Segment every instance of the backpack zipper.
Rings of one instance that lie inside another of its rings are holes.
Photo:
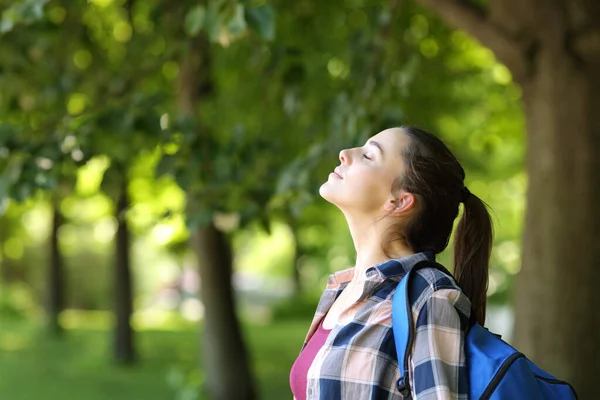
[[[496,389],[502,379],[506,373],[508,369],[517,359],[525,357],[525,355],[519,352],[517,352],[510,355],[502,364],[498,370],[496,374],[485,390],[479,400],[488,400]]]
[[[505,360],[492,380],[480,398],[480,400],[488,400],[496,389],[502,379],[506,373],[508,369],[517,359],[521,358],[525,358],[525,355],[519,352],[514,353]],[[566,385],[570,388],[574,395],[576,400],[578,399],[577,393],[575,391],[572,385],[567,382],[556,379],[549,378],[533,373],[534,377],[549,383],[554,384]]]

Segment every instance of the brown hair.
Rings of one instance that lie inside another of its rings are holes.
[[[454,276],[458,285],[471,301],[473,318],[482,325],[485,321],[488,280],[488,268],[492,246],[493,228],[487,204],[469,192],[464,185],[465,172],[456,158],[442,141],[430,133],[414,127],[405,126],[399,128],[410,137],[410,143],[402,153],[407,172],[396,180],[392,187],[392,194],[401,188],[415,195],[415,212],[410,218],[392,226],[382,245],[384,253],[389,257],[388,247],[392,242],[401,240],[415,252],[431,251],[437,254],[443,251],[449,243],[454,221],[458,214],[460,202],[464,202],[464,211],[456,229],[454,241]]]

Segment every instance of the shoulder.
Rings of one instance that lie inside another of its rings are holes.
[[[410,286],[411,302],[413,305],[417,299],[423,297],[430,297],[435,292],[444,289],[460,291],[460,287],[456,283],[453,278],[439,270],[432,268],[419,269],[412,277]],[[392,301],[399,282],[407,276],[403,276],[397,277],[388,280],[377,288],[371,295],[371,297],[385,303]]]
[[[427,303],[434,301],[438,303],[447,302],[457,309],[457,311],[464,315],[468,318],[470,314],[471,303],[467,296],[461,290],[454,278],[439,270],[434,268],[419,269],[412,278],[410,285],[410,292],[409,300],[412,306],[413,313],[418,315]]]
[[[468,325],[468,320],[470,315],[471,303],[467,296],[461,290],[454,278],[436,269],[428,268],[417,271],[411,284],[411,294],[410,299],[412,306],[413,314],[422,318],[429,318],[425,315],[433,313],[433,318],[440,312],[446,315],[453,308],[458,315],[458,319]]]
[[[417,271],[413,278],[412,287],[426,291],[431,292],[431,293],[441,289],[451,289],[460,290],[460,288],[452,277],[437,269],[433,268],[425,268]]]
[[[468,298],[462,291],[454,279],[441,271],[433,268],[425,268],[417,271],[411,279],[411,287],[409,300],[412,307],[413,314],[418,315],[427,302],[435,301],[438,303],[447,302],[457,309],[457,311],[467,317],[470,315],[471,302]],[[375,308],[380,316],[386,315],[384,319],[391,319],[393,299],[398,284],[401,278],[389,280],[371,294],[370,300],[375,303],[370,306]]]

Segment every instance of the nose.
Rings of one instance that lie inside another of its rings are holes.
[[[344,149],[340,151],[339,156],[340,162],[343,164],[347,164],[350,158],[349,157],[349,151],[348,149]]]

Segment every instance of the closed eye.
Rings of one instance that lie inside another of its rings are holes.
[[[370,158],[365,154],[363,154],[363,157],[366,159],[371,160],[371,158]]]

